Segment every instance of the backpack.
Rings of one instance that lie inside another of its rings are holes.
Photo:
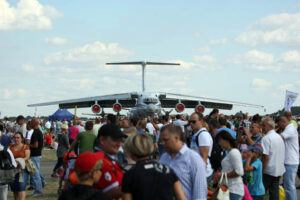
[[[4,149],[0,151],[0,178],[1,176],[0,183],[2,185],[12,183],[14,182],[15,176],[15,167],[13,166],[11,157],[8,151],[6,146]]]
[[[217,142],[214,137],[212,137],[213,141],[213,145],[211,153],[211,156],[209,158],[211,165],[214,171],[221,169],[221,162],[224,157],[225,157],[225,153],[222,149]],[[199,143],[198,138],[201,133],[207,130],[201,130],[197,135],[195,141],[197,146],[199,146]]]
[[[211,154],[211,156],[209,157],[211,165],[215,172],[216,171],[221,169],[221,162],[226,155],[224,150],[220,147],[215,138],[213,136],[213,146]]]

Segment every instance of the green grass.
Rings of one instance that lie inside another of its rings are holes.
[[[26,191],[26,199],[31,200],[37,199],[42,200],[57,200],[58,198],[57,192],[58,186],[58,179],[55,179],[49,178],[47,179],[46,180],[46,185],[43,189],[43,195],[35,198],[30,198],[30,195],[34,192],[32,191]],[[13,194],[10,190],[8,193],[8,200],[12,200],[14,199]]]
[[[55,161],[57,160],[56,151],[54,150],[43,150],[42,153],[42,161]]]

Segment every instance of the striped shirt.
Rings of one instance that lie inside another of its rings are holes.
[[[164,153],[160,159],[160,163],[170,166],[179,178],[179,179],[187,200],[207,200],[207,186],[206,173],[205,164],[199,154],[194,151],[190,149],[184,144],[176,156],[172,159],[169,153]]]

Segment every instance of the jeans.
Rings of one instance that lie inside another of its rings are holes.
[[[231,193],[230,194],[230,200],[242,200],[243,198],[243,196],[237,194]]]
[[[61,158],[58,158],[57,162],[53,170],[53,173],[55,173],[58,168],[62,166],[63,166],[63,157],[59,157]]]
[[[295,181],[298,167],[298,165],[285,165],[285,168],[286,170],[283,176],[283,184],[285,191],[285,199],[288,200],[297,200],[297,194],[295,185]]]
[[[3,200],[7,200],[8,192],[8,185],[0,185],[0,199]]]
[[[42,194],[42,177],[40,171],[40,166],[41,156],[34,156],[32,157],[31,158],[32,162],[33,162],[36,169],[36,172],[32,174],[31,178],[32,182],[33,185],[32,185],[35,191],[34,190],[34,194]]]
[[[270,175],[264,174],[263,175],[263,182],[266,192],[269,188],[269,199],[272,200],[279,200],[279,178],[281,177],[275,177]]]

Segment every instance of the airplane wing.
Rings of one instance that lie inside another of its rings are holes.
[[[118,101],[122,106],[123,107],[133,107],[136,103],[136,99],[139,95],[135,92],[131,92],[133,93],[127,93],[108,95],[98,96],[83,98],[64,100],[60,101],[56,101],[41,103],[27,105],[29,106],[27,107],[49,106],[47,105],[59,105],[59,108],[63,109],[74,108],[77,106],[77,108],[81,108],[90,107],[96,103],[97,102],[101,107],[105,108],[112,107],[114,103],[118,100]]]
[[[120,62],[108,63],[105,64],[109,65],[181,65],[178,63],[170,63],[158,62],[154,62],[140,61],[136,61],[134,62]]]
[[[161,97],[160,102],[161,100],[161,106],[165,108],[174,108],[177,103],[180,101],[178,101],[180,98],[181,103],[185,104],[185,108],[194,108],[200,103],[206,108],[215,108],[227,110],[231,110],[233,106],[233,105],[238,106],[250,107],[259,108],[263,108],[264,106],[253,104],[239,102],[233,101],[229,101],[218,99],[203,97],[187,95],[178,94],[170,93],[161,93]]]

